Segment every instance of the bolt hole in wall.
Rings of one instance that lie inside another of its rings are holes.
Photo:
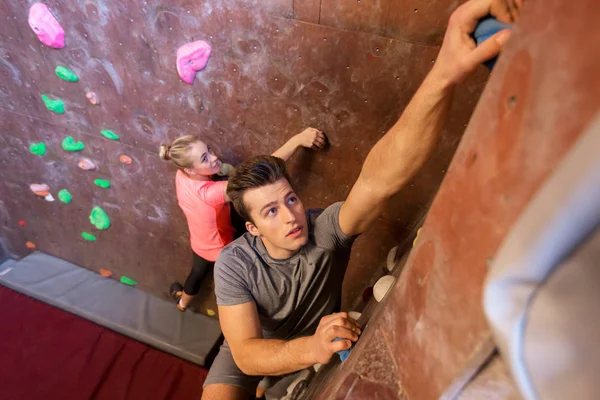
[[[507,106],[509,109],[513,109],[515,106],[517,102],[517,97],[513,95],[509,97],[507,101]]]

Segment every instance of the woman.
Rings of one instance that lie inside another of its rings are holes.
[[[175,180],[178,203],[186,217],[190,233],[190,241],[193,252],[193,260],[192,269],[183,286],[178,281],[171,285],[171,295],[177,302],[177,308],[184,312],[198,291],[208,270],[212,268],[222,248],[234,239],[235,230],[232,224],[230,201],[226,193],[227,180],[215,181],[212,177],[218,174],[227,175],[231,169],[230,165],[222,163],[207,144],[194,136],[185,136],[177,139],[170,145],[160,145],[159,157],[163,160],[170,160],[178,169]],[[294,136],[272,155],[288,160],[299,146],[321,150],[325,147],[326,137],[322,132],[313,128],[308,128]]]

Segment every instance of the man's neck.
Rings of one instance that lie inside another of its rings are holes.
[[[271,244],[268,240],[266,240],[259,238],[262,242],[270,257],[277,260],[284,260],[289,258],[297,254],[300,249],[293,251],[275,246]]]

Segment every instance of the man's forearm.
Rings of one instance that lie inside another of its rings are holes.
[[[249,339],[245,341],[238,346],[240,350],[233,354],[235,362],[242,371],[248,375],[269,375],[274,376],[288,374],[306,368],[315,364],[312,354],[310,341],[310,337],[303,337],[288,341],[273,339]]]

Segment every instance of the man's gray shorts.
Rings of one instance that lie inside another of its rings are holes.
[[[243,373],[237,366],[234,360],[228,343],[225,341],[221,347],[210,369],[207,377],[204,383],[203,387],[213,384],[226,384],[240,387],[244,389],[253,396],[256,392],[256,388],[263,377],[259,376],[249,376]]]

